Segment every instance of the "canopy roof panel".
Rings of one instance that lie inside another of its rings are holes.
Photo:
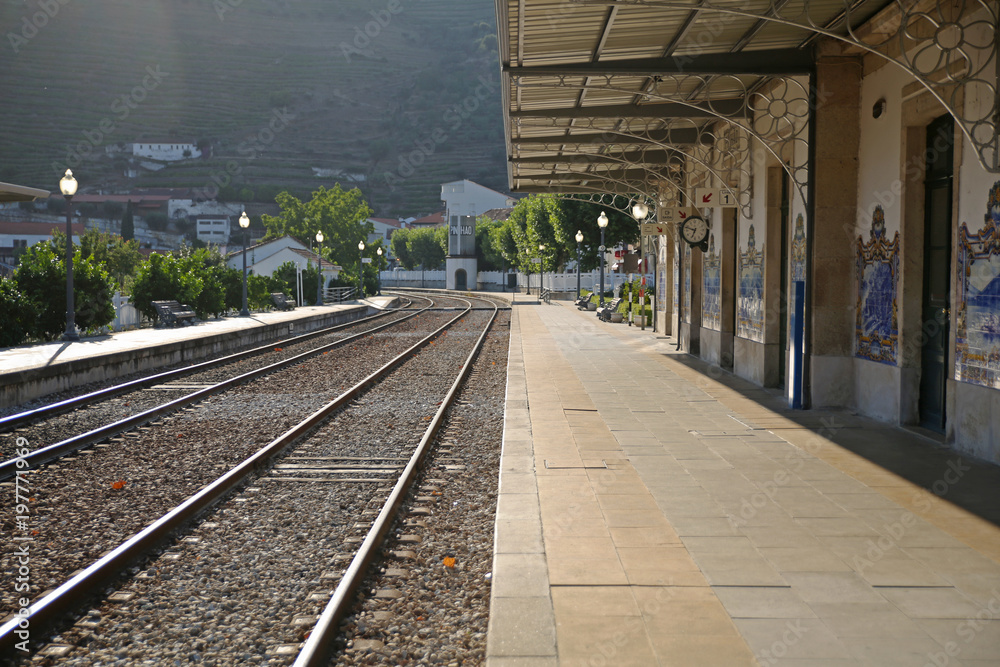
[[[496,0],[499,22],[510,185],[514,190],[527,191],[567,181],[564,167],[548,169],[538,161],[541,157],[575,161],[573,169],[599,179],[608,168],[595,159],[589,167],[581,156],[602,156],[612,144],[655,145],[660,151],[672,145],[683,152],[686,146],[713,141],[709,128],[719,120],[744,118],[752,108],[762,108],[753,93],[773,89],[772,79],[810,74],[814,67],[814,44],[820,36],[834,37],[846,41],[845,51],[857,53],[883,47],[889,49],[901,24],[942,11],[934,0]],[[983,12],[986,0],[953,0],[962,6],[955,15]],[[644,171],[616,167],[615,177],[631,177]],[[988,20],[997,25],[995,9]]]

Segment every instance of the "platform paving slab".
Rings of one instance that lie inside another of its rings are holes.
[[[514,301],[507,396],[510,413],[504,440],[488,654],[489,665],[771,665],[924,665],[947,657],[947,665],[995,663],[1000,654],[1000,594],[999,470],[927,443],[918,435],[839,412],[787,411],[780,396],[750,385],[673,349],[672,341],[620,325],[606,324],[564,305]]]

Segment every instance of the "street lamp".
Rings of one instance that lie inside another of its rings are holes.
[[[609,220],[605,212],[603,210],[598,219],[598,224],[600,229],[601,241],[599,248],[600,258],[600,290],[599,303],[603,308],[604,302],[604,278],[605,254],[606,250],[605,243],[605,228],[608,226]]]
[[[646,218],[648,214],[648,207],[644,202],[637,201],[633,204],[632,209],[633,217],[640,221]]]
[[[242,257],[243,268],[242,311],[241,309],[240,316],[246,317],[250,315],[248,308],[247,285],[247,271],[246,260],[247,238],[247,230],[250,224],[250,220],[244,210],[239,219],[239,225],[243,230],[243,259]]]
[[[359,299],[363,298],[364,294],[363,287],[363,252],[366,247],[363,240],[358,243],[359,253]]]
[[[581,254],[581,244],[584,238],[581,230],[578,230],[575,236],[577,244],[577,290],[576,295],[577,299],[581,298],[580,270]]]
[[[378,258],[378,266],[376,267],[377,279],[377,292],[378,296],[381,296],[381,260],[383,253],[382,247],[380,245],[376,251]]]
[[[61,339],[68,341],[79,341],[79,335],[76,330],[75,319],[73,276],[73,248],[71,214],[71,205],[73,197],[77,191],[78,183],[72,174],[71,170],[67,169],[64,176],[60,181],[60,189],[67,202],[66,213],[66,263],[67,275],[66,298],[66,330]]]
[[[322,243],[324,239],[324,236],[321,230],[316,233],[315,238],[319,245],[318,264],[319,270],[316,305],[323,305],[323,297],[322,290],[323,286],[322,265]]]
[[[538,246],[540,254],[540,267],[539,290],[539,297],[541,297],[542,292],[544,288],[544,255],[545,245],[541,244]]]

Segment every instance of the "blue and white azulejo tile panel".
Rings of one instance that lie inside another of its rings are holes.
[[[714,233],[709,235],[709,248],[703,259],[702,316],[702,327],[719,331],[721,327],[721,267],[720,256],[716,253]]]
[[[896,232],[891,242],[886,239],[884,211],[881,206],[875,206],[869,240],[865,243],[862,236],[858,236],[856,262],[858,288],[856,310],[856,355],[862,358],[893,365],[897,364],[898,338],[897,289],[899,266],[899,233]]]
[[[956,325],[956,357],[955,380],[1000,389],[1000,181],[996,181],[990,190],[983,227],[972,233],[964,222],[960,225],[957,250],[958,294]]]
[[[763,343],[764,306],[763,283],[764,260],[763,245],[758,251],[756,247],[754,226],[750,223],[748,240],[746,250],[740,249],[738,255],[738,277],[739,283],[737,336]]]

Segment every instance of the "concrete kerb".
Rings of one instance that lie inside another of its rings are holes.
[[[58,349],[37,365],[18,368],[0,375],[0,407],[20,404],[38,397],[97,381],[102,381],[187,361],[192,362],[217,354],[226,353],[248,345],[263,344],[290,335],[301,334],[363,317],[374,310],[370,303],[360,305],[340,306],[306,314],[302,309],[288,313],[271,313],[254,315],[251,326],[215,334],[209,333],[217,322],[203,322],[195,327],[201,335],[190,337],[191,327],[157,330],[163,333],[163,342],[131,348],[121,348],[103,354],[98,351],[62,361],[57,360],[67,345],[50,344]],[[148,337],[153,330],[143,329],[137,333]],[[87,347],[87,339],[71,345]],[[137,332],[123,332],[119,337]],[[16,355],[18,350],[8,350]],[[30,354],[31,347],[24,350]]]

